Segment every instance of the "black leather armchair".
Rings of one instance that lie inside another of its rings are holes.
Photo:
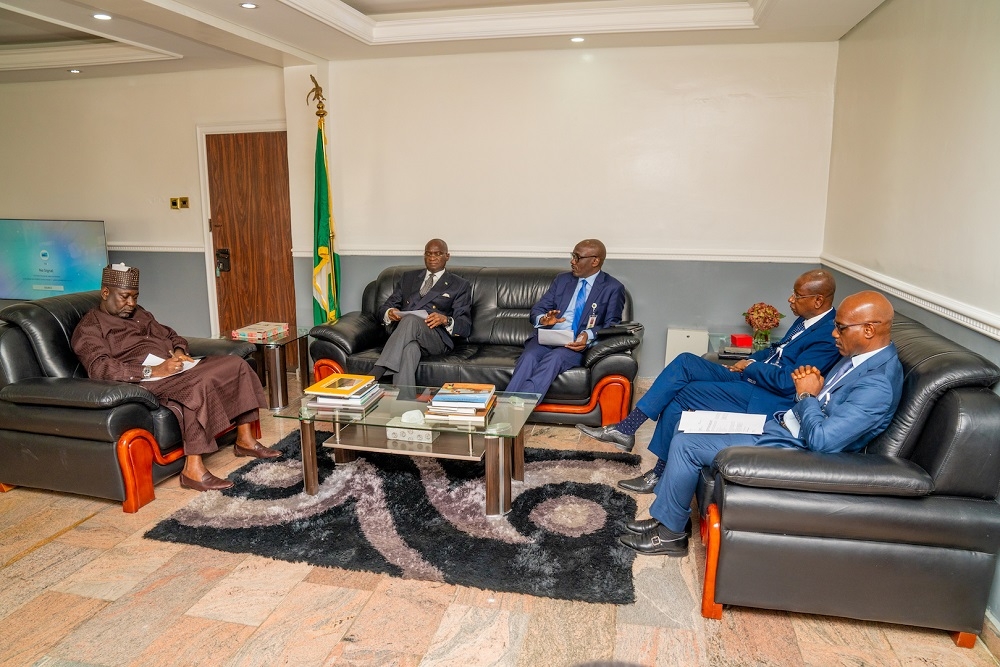
[[[437,386],[450,381],[473,382],[495,384],[500,391],[509,384],[514,366],[532,332],[529,311],[545,292],[561,269],[523,268],[448,267],[470,282],[472,291],[472,332],[467,338],[459,340],[451,353],[422,359],[417,374],[417,383],[427,386]],[[633,382],[638,371],[638,351],[643,332],[642,324],[630,323],[628,332],[600,337],[585,353],[583,365],[560,374],[532,415],[532,421],[554,423],[610,424],[623,419],[631,408]],[[364,289],[362,310],[348,313],[332,325],[320,325],[309,331],[313,341],[310,348],[317,380],[336,372],[369,374],[388,337],[387,330],[374,316],[378,308],[389,296],[402,273],[424,267],[398,266],[386,269]],[[626,292],[623,321],[632,318],[631,296]]]
[[[180,471],[183,464],[182,436],[175,416],[141,385],[88,379],[69,342],[79,319],[99,302],[99,292],[85,292],[14,304],[0,312],[0,491],[22,485],[122,501],[125,512],[134,512],[154,498],[154,484]],[[253,344],[223,340],[193,338],[189,340],[191,355],[235,354],[249,359],[256,348]],[[233,429],[223,442],[236,437]]]
[[[802,451],[747,447],[725,450],[702,473],[697,495],[708,552],[702,610],[705,617],[720,618],[723,603],[890,622],[950,630],[957,644],[971,647],[981,630],[1000,548],[1000,397],[991,390],[1000,379],[1000,367],[905,317],[897,316],[892,333],[905,373],[903,395],[891,426],[862,452],[825,455]]]

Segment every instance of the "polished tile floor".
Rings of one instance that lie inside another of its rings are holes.
[[[722,621],[703,620],[699,611],[704,549],[696,542],[687,558],[639,557],[634,565],[637,603],[620,606],[561,601],[302,565],[145,540],[141,536],[148,528],[192,499],[194,492],[179,489],[176,477],[157,486],[157,499],[136,514],[124,514],[118,503],[28,489],[0,494],[0,665],[88,666],[93,665],[302,665],[553,666],[564,665],[874,665],[997,665],[983,641],[971,650],[957,649],[945,632],[832,618],[728,607]],[[573,427],[529,426],[528,446],[599,450],[604,446],[581,438]],[[295,423],[263,416],[264,444],[272,444],[296,427]],[[228,449],[211,456],[208,464],[218,474],[227,474],[244,463]],[[653,429],[648,422],[639,432],[639,443],[647,443]],[[648,507],[651,496],[639,496],[640,508]]]

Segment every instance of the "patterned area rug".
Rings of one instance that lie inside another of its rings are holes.
[[[637,511],[634,499],[612,487],[617,479],[639,475],[639,456],[526,448],[525,482],[513,482],[512,512],[502,517],[487,518],[484,513],[485,492],[483,463],[366,453],[353,463],[334,466],[331,449],[319,448],[320,489],[315,497],[302,493],[299,434],[293,433],[274,446],[286,455],[275,461],[257,460],[230,475],[236,486],[224,492],[206,492],[145,534],[151,538],[322,566],[377,572],[405,578],[439,581],[487,589],[590,602],[624,604],[634,602],[632,574],[634,552],[618,543],[617,536]],[[318,443],[330,436],[317,432]]]

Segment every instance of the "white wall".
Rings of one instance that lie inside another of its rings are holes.
[[[944,315],[960,321],[967,316],[985,323],[980,330],[1000,339],[1000,264],[996,256],[1000,238],[1000,2],[989,0],[946,2],[939,0],[894,0],[883,5],[841,41],[837,80],[834,133],[824,258],[853,270],[861,277],[889,277],[884,282],[922,305],[941,306]]]
[[[204,221],[198,160],[197,126],[284,120],[283,84],[281,68],[262,67],[204,72],[82,80],[78,81],[0,85],[0,184],[0,217],[105,219],[109,244],[200,251],[204,248]],[[190,196],[190,210],[170,210],[169,197]]]
[[[825,212],[837,44],[819,43],[527,52],[341,62],[329,64],[331,166],[339,251],[348,254],[418,249],[431,235],[444,237],[454,251],[498,254],[565,253],[580,237],[599,236],[613,255],[660,257],[674,253],[816,259],[821,248]]]

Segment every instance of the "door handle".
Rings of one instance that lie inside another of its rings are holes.
[[[220,248],[215,251],[216,277],[220,276],[221,272],[231,272],[231,267],[230,252],[228,248]]]

